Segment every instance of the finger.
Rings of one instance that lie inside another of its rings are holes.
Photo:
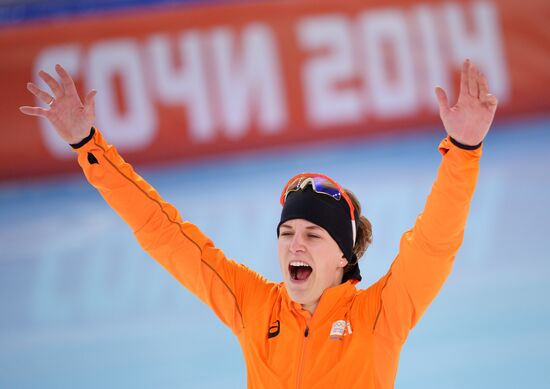
[[[435,88],[435,93],[438,100],[440,111],[440,112],[444,112],[448,110],[449,110],[449,105],[447,96],[446,92],[439,86]]]
[[[85,108],[83,108],[87,111],[91,111],[93,114],[95,111],[95,95],[97,94],[97,90],[93,90],[87,94],[85,98]]]
[[[488,85],[488,83],[486,77],[480,72],[478,72],[478,83],[480,98],[483,98],[489,94]]]
[[[27,89],[34,95],[47,105],[51,104],[53,100],[54,100],[52,96],[41,89],[34,84],[29,82],[27,85]]]
[[[468,94],[469,94],[468,89],[469,89],[468,84],[468,75],[470,64],[470,63],[469,59],[466,59],[463,64],[462,67],[461,73],[460,92],[459,96],[464,96]]]
[[[34,116],[44,117],[47,118],[49,114],[49,110],[39,107],[22,106],[19,108],[21,112],[27,115]]]
[[[496,96],[491,94],[487,94],[481,99],[482,103],[490,107],[494,107],[498,105],[498,100]]]
[[[56,63],[55,69],[58,74],[60,77],[62,84],[63,87],[66,94],[75,95],[77,95],[77,91],[74,82],[72,78],[69,74],[61,65],[57,64]]]
[[[61,87],[57,81],[48,73],[44,71],[40,70],[39,75],[48,85],[54,94],[55,98],[58,98],[63,96],[63,91]]]
[[[472,64],[469,68],[468,77],[468,82],[469,94],[475,98],[479,98],[479,90],[477,82],[477,69]]]

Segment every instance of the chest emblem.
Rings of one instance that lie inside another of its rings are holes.
[[[352,334],[352,330],[349,322],[348,322],[344,320],[338,320],[333,323],[332,326],[329,337],[331,338],[329,339],[341,340],[346,336]]]

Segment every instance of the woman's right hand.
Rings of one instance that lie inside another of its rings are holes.
[[[43,117],[50,121],[56,131],[63,140],[70,144],[76,144],[89,135],[92,126],[95,120],[95,105],[94,98],[96,94],[95,89],[88,93],[83,104],[78,94],[73,80],[66,70],[59,64],[54,68],[60,77],[61,84],[45,71],[40,71],[39,75],[49,86],[53,94],[51,95],[34,84],[30,82],[27,85],[27,89],[40,100],[49,105],[49,109],[39,107],[23,106],[19,108],[21,112],[27,115]]]

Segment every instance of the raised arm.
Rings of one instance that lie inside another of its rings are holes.
[[[263,278],[249,269],[226,258],[223,252],[214,246],[210,239],[191,223],[183,221],[178,211],[170,204],[164,201],[158,193],[123,160],[114,147],[108,144],[97,129],[92,128],[95,119],[94,110],[95,91],[89,92],[83,104],[79,97],[71,76],[58,64],[56,70],[60,78],[60,84],[48,73],[41,71],[39,76],[50,86],[53,96],[30,82],[27,86],[30,92],[49,105],[49,109],[37,107],[20,107],[21,112],[29,115],[44,117],[50,121],[61,138],[72,145],[78,155],[78,161],[90,183],[97,189],[107,202],[125,221],[132,229],[141,246],[187,288],[213,309],[220,319],[236,333],[243,329],[247,314],[247,307],[259,303],[271,287]]]
[[[377,322],[374,331],[387,339],[404,342],[410,329],[414,326],[437,294],[450,272],[454,258],[462,242],[471,199],[476,185],[481,154],[481,144],[487,133],[494,117],[497,104],[496,98],[488,93],[487,80],[468,60],[463,63],[459,98],[456,105],[450,108],[445,91],[438,87],[436,93],[440,108],[440,115],[448,135],[440,144],[439,149],[442,155],[442,161],[435,181],[422,213],[418,217],[414,227],[402,236],[399,253],[390,270],[377,287],[381,295]]]

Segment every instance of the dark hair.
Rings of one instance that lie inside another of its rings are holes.
[[[357,222],[357,235],[355,244],[353,250],[354,258],[357,258],[357,262],[362,257],[372,242],[372,226],[369,220],[363,215],[361,215],[361,206],[357,198],[354,193],[347,189],[343,189],[349,197],[359,216],[359,220]],[[344,273],[350,270],[355,266],[356,262],[351,263],[349,260],[348,263],[344,269]]]

